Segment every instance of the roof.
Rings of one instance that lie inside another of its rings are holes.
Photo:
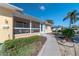
[[[0,3],[0,7],[2,7],[7,8],[12,10],[16,10],[16,12],[12,15],[20,18],[22,18],[34,21],[38,22],[42,24],[51,25],[50,23],[44,22],[40,20],[40,19],[27,14],[23,13],[23,9],[20,8],[10,4],[6,3]]]
[[[19,12],[17,12],[13,14],[14,17],[25,18],[23,19],[34,21],[42,23],[44,22],[39,19],[30,15]]]
[[[10,4],[6,3],[0,3],[0,7],[9,8],[7,9],[16,10],[22,11],[24,10],[20,8]]]

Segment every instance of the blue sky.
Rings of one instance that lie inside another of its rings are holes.
[[[67,20],[63,22],[63,18],[66,16],[69,11],[75,10],[76,9],[79,13],[79,3],[14,3],[13,5],[17,6],[23,9],[24,9],[24,13],[28,14],[41,19],[42,20],[52,19],[54,21],[54,25],[57,26],[58,25],[62,25],[66,27],[70,26],[69,25],[69,20]],[[79,27],[79,21],[75,23],[77,24],[75,25],[78,25]]]

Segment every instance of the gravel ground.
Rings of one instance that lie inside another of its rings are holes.
[[[59,45],[58,43],[61,54],[61,56],[75,56],[75,54],[74,47],[65,46],[60,44]]]
[[[73,44],[73,46],[68,46],[68,45],[65,45],[58,43],[59,48],[61,53],[61,56],[79,56],[79,43],[68,42],[68,43],[66,43],[66,44],[72,45]],[[60,41],[60,39],[58,40],[58,38],[57,38],[57,42]],[[65,44],[65,43],[64,44]]]

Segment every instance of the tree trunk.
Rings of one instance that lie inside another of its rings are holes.
[[[75,21],[73,24],[75,30]]]
[[[65,40],[68,41],[69,41],[69,38],[65,37]]]
[[[71,30],[71,22],[72,22],[70,18],[70,23],[69,27]]]

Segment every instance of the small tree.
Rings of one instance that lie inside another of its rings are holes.
[[[73,38],[75,33],[73,29],[65,29],[62,31],[62,35],[64,35],[66,41],[67,41],[71,40],[72,36]]]

